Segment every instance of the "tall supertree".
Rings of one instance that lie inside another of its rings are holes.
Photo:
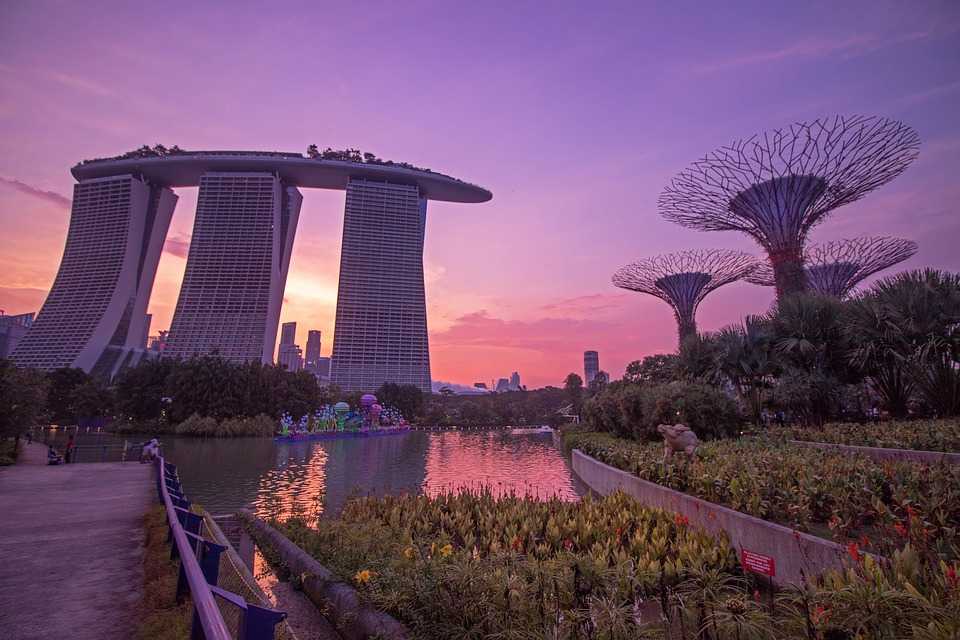
[[[659,198],[659,210],[664,217],[685,226],[704,231],[739,231],[749,234],[766,251],[773,268],[778,297],[806,290],[807,286],[803,265],[803,250],[809,230],[838,207],[853,202],[902,173],[918,154],[919,137],[912,128],[900,122],[878,117],[835,117],[801,123],[739,141],[710,153],[674,177]]]
[[[696,309],[708,293],[724,285],[744,278],[758,266],[757,260],[748,254],[724,250],[689,250],[681,252],[656,256],[638,261],[621,268],[612,277],[613,284],[619,287],[655,296],[667,302],[673,309],[677,321],[680,343],[688,336],[696,333]]]
[[[860,237],[852,239],[833,241],[812,247],[804,252],[804,273],[810,290],[823,295],[845,298],[856,285],[871,275],[914,256],[918,248],[915,242],[904,239],[888,237]],[[775,286],[775,276],[771,262],[764,262],[745,278],[748,282],[764,286]]]

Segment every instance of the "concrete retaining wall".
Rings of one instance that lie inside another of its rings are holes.
[[[949,453],[933,451],[858,446],[795,440],[790,440],[791,444],[811,447],[828,450],[860,454],[864,455],[879,461],[905,461],[932,464],[946,463],[951,464],[960,464],[960,453]]]
[[[250,527],[251,534],[261,546],[269,546],[292,573],[301,576],[304,592],[322,614],[332,622],[341,636],[347,640],[364,640],[370,638],[386,640],[406,640],[411,637],[405,626],[391,616],[363,602],[356,590],[348,584],[342,581],[310,555],[279,532],[247,510],[242,510],[236,515]]]
[[[579,450],[573,450],[572,455],[572,467],[577,476],[595,492],[605,495],[621,490],[646,505],[678,513],[689,519],[690,524],[714,534],[724,531],[742,559],[744,550],[773,559],[773,581],[778,585],[799,584],[807,577],[829,570],[842,568],[847,557],[846,549],[841,545],[739,512],[642,479],[592,458]]]

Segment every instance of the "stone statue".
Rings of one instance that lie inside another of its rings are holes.
[[[658,432],[664,437],[664,461],[671,457],[674,452],[684,452],[688,457],[693,458],[696,454],[696,450],[699,445],[699,441],[695,433],[685,425],[681,424],[670,425],[664,424],[660,424],[657,428]]]

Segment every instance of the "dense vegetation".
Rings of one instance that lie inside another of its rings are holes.
[[[818,535],[834,537],[841,541],[857,541],[861,546],[887,554],[911,541],[917,551],[929,552],[931,561],[956,552],[953,547],[960,543],[960,465],[878,462],[862,457],[787,444],[770,439],[718,440],[701,445],[695,460],[679,457],[664,465],[661,445],[643,444],[601,433],[572,432],[565,434],[565,444],[613,466],[654,482],[746,513]]]
[[[453,495],[362,498],[349,502],[337,520],[320,519],[313,528],[300,518],[279,525],[287,535],[344,579],[353,582],[365,598],[407,623],[417,638],[520,638],[596,639],[671,638],[725,640],[760,638],[905,638],[948,639],[960,631],[960,595],[956,563],[933,567],[918,563],[910,550],[897,554],[889,566],[879,566],[868,556],[857,554],[848,572],[830,574],[798,590],[763,594],[737,569],[736,555],[725,540],[716,540],[694,529],[680,516],[646,508],[622,494],[575,503],[508,497],[497,501],[490,493],[465,493]]]
[[[584,405],[584,417],[596,429],[643,438],[649,435],[649,411],[637,419],[629,413],[639,405],[634,387],[649,388],[681,382],[703,384],[733,394],[744,417],[760,425],[778,413],[794,424],[822,424],[830,420],[863,421],[880,410],[894,417],[948,417],[960,414],[960,275],[932,270],[905,272],[880,281],[865,293],[849,301],[813,295],[790,296],[767,315],[749,316],[741,323],[715,332],[692,336],[683,342],[678,353],[649,356],[628,366],[623,381],[609,386]],[[695,406],[702,391],[698,386],[689,386],[687,407]],[[715,436],[726,430],[695,425],[702,438]],[[620,406],[620,421],[610,419],[612,406]]]
[[[799,440],[849,445],[950,452],[960,453],[960,419],[948,420],[923,420],[882,422],[861,424],[857,423],[831,423],[818,427],[788,428],[784,430],[784,435]]]

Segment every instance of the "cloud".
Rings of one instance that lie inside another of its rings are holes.
[[[80,76],[66,74],[55,71],[48,71],[46,74],[47,77],[64,86],[83,92],[102,97],[112,97],[116,95],[115,91],[107,87],[96,82]]]
[[[44,190],[15,179],[0,176],[0,184],[4,185],[15,190],[52,204],[58,207],[69,211],[71,208],[71,200],[68,198],[54,191]]]
[[[4,287],[0,286],[0,310],[9,315],[38,311],[47,295],[47,291],[43,289],[27,287]]]
[[[587,313],[594,314],[603,311],[617,310],[622,309],[629,295],[616,293],[598,293],[568,298],[552,302],[541,306],[540,311],[551,312],[559,311],[566,315]]]
[[[167,237],[164,246],[164,252],[182,258],[186,258],[188,254],[191,237],[181,234],[177,235]]]

